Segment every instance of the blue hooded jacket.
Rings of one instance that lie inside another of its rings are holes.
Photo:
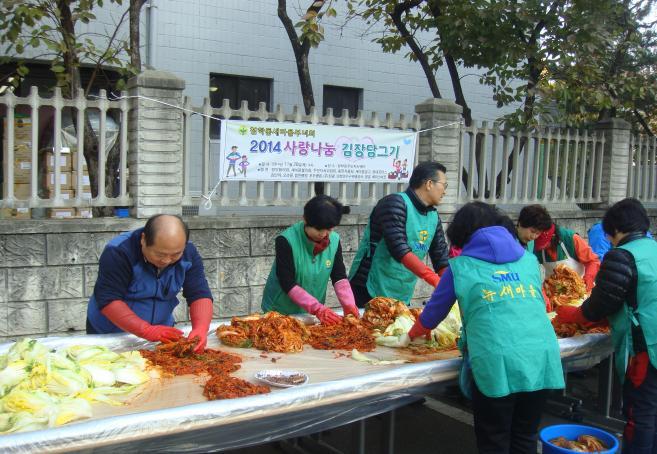
[[[526,251],[504,226],[492,226],[479,229],[473,233],[470,239],[464,246],[461,255],[467,256],[497,264],[514,262],[520,259]],[[456,299],[454,284],[454,277],[450,268],[448,267],[419,318],[422,326],[428,329],[433,329],[447,316]]]

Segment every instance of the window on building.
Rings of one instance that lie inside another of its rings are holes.
[[[265,102],[267,110],[271,110],[271,98],[273,79],[217,74],[210,74],[210,103],[213,108],[220,108],[223,103],[223,99],[228,99],[232,109],[239,109],[243,100],[247,101],[249,110],[257,110],[260,102]],[[219,138],[220,125],[218,121],[211,121],[211,138],[215,139]]]
[[[324,85],[323,90],[323,115],[326,115],[328,108],[333,108],[333,116],[340,117],[344,108],[349,111],[349,116],[353,118],[357,117],[359,109],[362,109],[362,98],[363,90],[358,88],[342,87],[338,86]]]
[[[38,87],[39,95],[43,97],[51,97],[56,84],[56,76],[51,70],[49,64],[39,63],[27,63],[26,65],[29,71],[25,77],[19,77],[16,70],[17,66],[15,62],[0,64],[0,95],[4,94],[4,90],[12,90],[15,96],[25,97],[29,95],[32,86]],[[79,70],[80,74],[80,82],[83,89],[89,89],[88,93],[92,95],[98,95],[101,89],[107,90],[107,97],[111,95],[110,91],[114,90],[117,82],[120,78],[120,74],[114,70],[102,68],[98,72],[95,67],[80,66]],[[15,89],[11,88],[8,82],[17,77],[20,81]],[[89,86],[93,75],[93,83]]]

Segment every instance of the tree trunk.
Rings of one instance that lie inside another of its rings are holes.
[[[427,56],[422,50],[416,40],[411,34],[402,19],[402,14],[412,8],[417,6],[422,3],[422,0],[413,0],[397,4],[394,9],[390,17],[406,43],[410,48],[420,64],[427,80],[431,91],[434,98],[442,98],[435,76],[433,69],[432,69]]]
[[[130,0],[129,7],[129,28],[130,46],[128,50],[129,52],[131,65],[134,67],[137,72],[141,71],[140,40],[140,11],[147,0]]]
[[[62,40],[66,48],[62,54],[63,62],[68,77],[66,85],[62,87],[64,96],[68,98],[74,98],[81,86],[81,82],[79,68],[79,60],[75,50],[76,46],[75,33],[75,25],[69,3],[69,1],[63,0],[57,0],[56,5],[60,12],[60,21],[62,33]]]
[[[311,107],[315,106],[314,96],[308,61],[308,57],[310,49],[310,43],[306,40],[300,41],[293,23],[289,17],[286,10],[286,0],[278,0],[278,5],[277,14],[285,29],[291,44],[295,57],[296,64],[304,106],[305,113],[309,115]],[[312,2],[311,6],[307,11],[313,11],[318,12],[322,7],[324,2]],[[317,7],[312,6],[317,3],[322,3]]]
[[[285,29],[291,44],[294,53],[304,107],[306,115],[310,114],[311,108],[315,106],[314,94],[312,84],[309,66],[308,57],[310,49],[310,42],[307,40],[300,41],[293,23],[287,14],[286,5],[286,0],[278,0],[277,14]],[[307,13],[313,12],[318,13],[324,5],[325,1],[311,1],[311,6],[307,9]],[[324,194],[324,182],[316,182],[314,185],[314,190],[317,195]]]

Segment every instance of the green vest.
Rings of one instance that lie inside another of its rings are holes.
[[[623,308],[608,318],[611,325],[611,334],[614,347],[616,370],[621,381],[623,381],[626,373],[629,357],[634,356],[631,325],[639,325],[643,331],[650,361],[653,367],[657,367],[657,242],[649,238],[641,238],[618,247],[628,251],[633,255],[638,273],[636,293],[637,303],[636,311],[626,303]]]
[[[366,285],[368,292],[372,297],[381,296],[394,298],[403,301],[408,305],[413,295],[417,277],[402,264],[392,257],[382,237],[375,247]],[[406,205],[406,232],[408,244],[415,255],[422,260],[426,256],[435,234],[439,219],[437,211],[430,211],[425,214],[419,213],[406,193],[399,193]],[[363,258],[370,253],[370,224],[368,223],[350,270],[350,280],[358,269]]]
[[[295,270],[295,281],[307,292],[316,298],[320,303],[324,304],[326,295],[327,284],[331,274],[339,241],[339,235],[335,232],[330,233],[329,245],[324,251],[313,257],[314,243],[308,239],[304,231],[304,222],[301,221],[293,225],[281,233],[291,246]],[[303,309],[290,300],[289,296],[282,289],[278,280],[276,270],[276,261],[274,261],[263,292],[261,307],[264,312],[275,311],[284,314],[292,314],[305,313]]]
[[[463,255],[450,259],[450,267],[454,276],[454,288],[462,312],[463,330],[463,347],[467,348],[475,383],[484,395],[495,398],[518,392],[529,392],[544,389],[558,389],[564,387],[564,382],[558,342],[555,333],[545,312],[545,306],[542,298],[540,273],[536,259],[526,251],[519,260],[511,263],[495,264]]]
[[[566,249],[572,258],[579,261],[575,248],[573,236],[575,235],[575,232],[569,229],[559,226],[555,226],[558,233],[560,240],[564,245]],[[565,260],[567,258],[564,253],[561,247],[557,247],[557,261]],[[543,263],[542,251],[533,251],[535,255],[541,264]],[[546,261],[551,261],[547,253],[546,254]]]

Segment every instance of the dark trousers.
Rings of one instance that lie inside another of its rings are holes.
[[[623,454],[657,454],[657,370],[649,364],[644,381],[636,388],[627,377],[623,386],[623,412],[627,421],[624,432],[623,445]]]
[[[373,298],[369,294],[367,289],[365,286],[357,284],[350,282],[351,287],[354,295],[357,307],[362,308]]]
[[[516,393],[497,398],[484,396],[478,388],[473,386],[473,401],[474,425],[478,449],[480,454],[535,454],[537,450],[538,429],[548,393],[546,390]]]

